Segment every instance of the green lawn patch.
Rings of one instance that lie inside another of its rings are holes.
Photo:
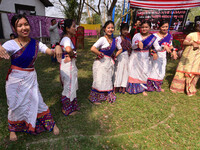
[[[9,133],[7,127],[7,106],[5,90],[5,79],[10,63],[9,61],[1,60],[0,63],[0,149],[66,149],[79,149],[84,150],[95,149],[120,149],[176,149],[199,149],[200,145],[200,136],[199,131],[200,123],[199,119],[200,117],[199,102],[200,92],[198,91],[196,96],[190,97],[184,94],[175,94],[170,92],[169,88],[175,72],[178,61],[169,60],[167,67],[167,72],[163,86],[165,93],[157,92],[150,92],[146,97],[141,94],[136,95],[122,94],[117,94],[117,99],[115,103],[111,104],[106,102],[99,106],[92,105],[88,100],[88,95],[89,95],[92,83],[92,66],[95,56],[90,52],[90,48],[97,38],[87,38],[85,41],[85,50],[78,49],[78,53],[77,66],[79,70],[78,75],[79,86],[78,95],[78,103],[80,107],[80,110],[77,115],[65,117],[61,111],[60,97],[62,89],[59,79],[59,64],[52,63],[50,57],[41,53],[35,65],[38,77],[39,87],[45,102],[49,107],[56,123],[60,130],[60,134],[56,136],[51,132],[45,132],[35,136],[24,133],[17,133],[18,137],[18,141],[14,142],[9,142]]]

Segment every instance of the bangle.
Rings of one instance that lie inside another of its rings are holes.
[[[117,61],[117,57],[115,55],[113,59],[115,61]]]
[[[75,51],[73,51],[74,57],[77,58],[77,52]]]
[[[156,54],[157,52],[153,50],[150,50],[150,53],[153,57],[153,54]]]
[[[102,59],[104,57],[104,53],[100,52],[100,54],[98,56],[99,59]]]
[[[135,41],[135,44],[138,45],[139,44],[139,40]]]

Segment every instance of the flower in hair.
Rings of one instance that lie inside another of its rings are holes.
[[[64,31],[64,20],[63,18],[60,22],[59,20],[59,28]]]

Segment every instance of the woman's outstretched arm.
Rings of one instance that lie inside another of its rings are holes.
[[[0,58],[9,59],[11,57],[9,55],[4,48],[0,45]]]

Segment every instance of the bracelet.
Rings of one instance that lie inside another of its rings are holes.
[[[170,44],[166,42],[165,42],[163,43],[162,43],[161,47],[164,47],[165,45],[169,47],[170,47]]]
[[[150,53],[153,57],[153,54],[156,54],[157,52],[153,50],[150,50]]]
[[[75,59],[76,57],[77,59],[77,52],[75,51],[73,51]]]
[[[173,48],[172,47],[171,52],[175,51],[179,51],[178,50],[177,48]]]
[[[104,53],[100,52],[100,54],[98,56],[99,59],[102,59],[104,57]]]
[[[135,44],[138,45],[139,44],[139,40],[135,41]]]
[[[114,61],[117,61],[117,57],[115,55],[113,58]]]

